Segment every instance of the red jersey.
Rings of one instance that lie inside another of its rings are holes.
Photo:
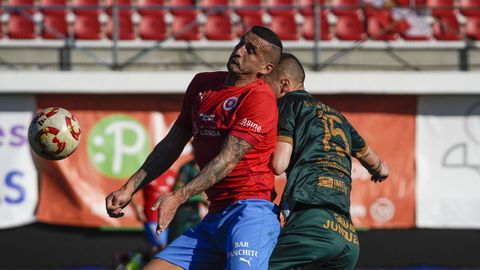
[[[151,208],[161,194],[172,191],[174,186],[175,182],[176,173],[172,170],[167,170],[166,172],[148,184],[143,188],[144,204],[144,212],[146,219],[146,221],[151,222],[153,221],[156,222],[158,221],[158,211],[152,211]]]
[[[216,212],[239,200],[250,199],[259,199],[272,200],[271,196],[274,186],[274,175],[269,165],[270,159],[275,147],[277,135],[277,104],[273,91],[262,79],[243,86],[227,86],[223,85],[227,72],[198,73],[190,84],[184,97],[181,113],[175,124],[183,128],[192,130],[194,153],[198,165],[202,168],[216,156],[220,153],[221,147],[227,135],[232,135],[250,143],[253,147],[239,162],[235,168],[223,180],[206,190],[210,203],[210,212]]]

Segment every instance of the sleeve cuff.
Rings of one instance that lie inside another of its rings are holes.
[[[293,145],[293,138],[289,136],[283,135],[279,135],[277,138],[277,142],[283,142],[288,143],[292,145]]]
[[[233,130],[228,134],[237,137],[243,140],[244,140],[250,144],[254,147],[256,147],[259,141],[258,139],[248,133],[241,132],[234,130]]]
[[[355,157],[358,159],[360,158],[368,151],[369,147],[366,145],[361,149],[359,149],[361,150],[355,153]]]

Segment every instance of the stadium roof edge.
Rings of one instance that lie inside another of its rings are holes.
[[[0,94],[22,93],[27,94],[58,93],[81,93],[104,94],[142,93],[161,94],[183,94],[190,81],[197,72],[188,71],[180,72],[0,72]],[[480,94],[480,73],[476,72],[324,72],[320,73],[312,72],[307,72],[305,86],[311,93],[320,94]]]

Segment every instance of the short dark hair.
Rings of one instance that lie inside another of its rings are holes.
[[[254,26],[251,30],[252,33],[263,39],[269,43],[276,46],[280,48],[280,50],[283,50],[283,46],[281,41],[275,32],[274,32],[268,28],[261,26]]]
[[[304,83],[305,77],[305,72],[303,67],[299,60],[292,54],[284,52],[285,53],[282,53],[280,61],[276,68],[278,72],[283,72],[290,75],[293,79],[299,83]]]

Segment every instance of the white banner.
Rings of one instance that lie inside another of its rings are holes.
[[[416,135],[417,183],[416,207],[417,211],[417,226],[432,228],[480,228],[480,96],[419,96]]]
[[[37,172],[31,155],[27,137],[29,124],[35,110],[35,96],[9,95],[2,95],[0,99],[0,228],[8,228],[22,225],[33,222],[35,219],[34,212],[37,204],[38,196],[38,183]]]

